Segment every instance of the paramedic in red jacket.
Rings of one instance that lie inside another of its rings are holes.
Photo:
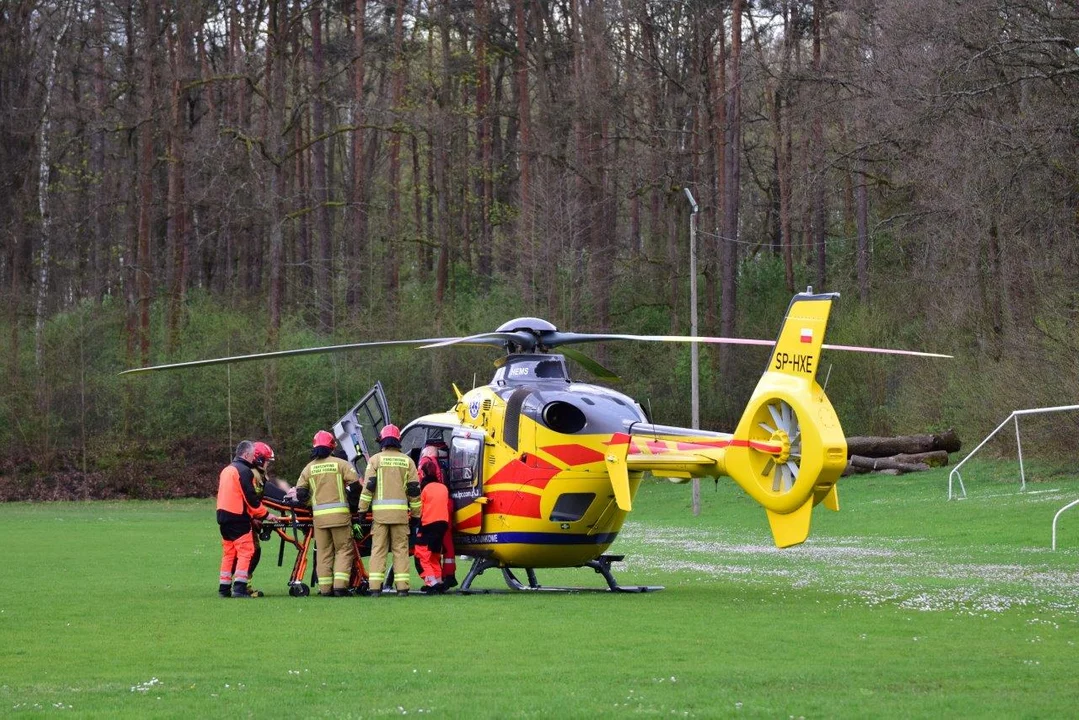
[[[250,568],[255,551],[254,532],[268,514],[255,489],[255,449],[253,443],[245,440],[238,444],[233,461],[220,472],[217,499],[217,519],[222,539],[223,552],[219,584],[219,594],[223,597],[245,598],[252,597],[248,589]]]
[[[422,449],[418,470],[421,481],[422,514],[419,540],[414,551],[420,567],[420,574],[424,584],[423,592],[442,592],[456,585],[454,551],[452,541],[452,519],[453,507],[438,458],[438,446],[428,445]]]

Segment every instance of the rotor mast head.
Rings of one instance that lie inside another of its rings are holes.
[[[535,317],[519,317],[502,324],[494,331],[499,335],[508,354],[538,352],[547,352],[549,348],[544,342],[544,336],[557,333],[557,328],[551,323],[543,319]]]

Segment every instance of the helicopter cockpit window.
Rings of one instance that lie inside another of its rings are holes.
[[[448,448],[452,429],[446,427],[430,425],[417,425],[407,429],[402,435],[401,441],[402,445],[402,452],[409,455],[418,464],[421,449],[429,442],[440,442]]]
[[[550,514],[550,521],[570,522],[579,520],[586,512],[596,497],[595,493],[563,493],[558,498]]]
[[[537,378],[550,379],[561,379],[565,378],[565,372],[562,362],[551,360],[546,360],[537,363],[535,369],[535,374]]]

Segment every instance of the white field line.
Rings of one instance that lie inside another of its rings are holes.
[[[967,501],[973,499],[987,499],[1005,497],[1020,497],[1051,493],[1058,493],[1063,492],[1058,487],[1052,489],[1048,489],[1028,491],[1019,491],[1004,493],[983,494],[979,493],[974,496],[960,497],[956,499],[962,501]]]

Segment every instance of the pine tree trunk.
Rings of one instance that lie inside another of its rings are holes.
[[[141,107],[142,123],[139,132],[138,176],[139,180],[138,247],[136,263],[138,304],[138,345],[141,364],[146,365],[149,361],[150,339],[150,312],[152,300],[152,278],[154,259],[151,255],[151,217],[153,206],[153,183],[152,174],[154,158],[153,135],[156,124],[153,96],[155,91],[154,64],[150,40],[157,37],[157,13],[156,0],[147,0],[144,21],[144,45],[142,63],[142,102]]]
[[[400,187],[401,181],[401,131],[395,127],[390,136],[389,199],[387,244],[384,262],[381,267],[384,278],[384,286],[392,307],[392,301],[395,297],[399,286],[399,267],[403,259],[400,217],[401,217]],[[398,124],[403,123],[404,105],[405,61],[403,50],[405,0],[397,0],[393,34],[393,52],[394,64],[392,72],[392,97],[391,104],[394,122]]]
[[[188,47],[190,42],[190,30],[186,15],[187,6],[183,4],[177,7],[176,30],[169,33],[170,56],[172,61],[172,80],[170,116],[168,183],[168,212],[167,243],[169,247],[169,297],[166,333],[166,351],[170,355],[176,350],[187,283],[189,246],[185,183],[185,160],[187,137],[184,111],[187,103],[187,93],[184,88],[189,71]]]
[[[35,317],[35,360],[39,375],[44,370],[44,329],[49,285],[52,221],[50,210],[50,177],[51,103],[56,77],[56,67],[60,46],[70,24],[71,13],[65,11],[61,26],[53,40],[53,45],[44,81],[44,95],[38,139],[38,205],[41,227],[38,260],[38,281]]]
[[[826,290],[826,252],[827,214],[825,198],[825,186],[826,176],[822,108],[819,102],[814,105],[812,126],[813,162],[815,175],[813,202],[813,241],[816,248],[816,279],[818,292]],[[813,70],[818,82],[822,81],[821,32],[822,0],[814,0],[813,17]],[[823,90],[823,82],[818,86]]]
[[[518,193],[519,214],[516,231],[517,243],[524,249],[525,259],[519,265],[522,294],[528,304],[534,304],[534,286],[530,274],[535,275],[536,251],[533,229],[534,218],[531,202],[531,105],[529,89],[528,56],[528,32],[525,9],[525,0],[514,0],[516,36],[515,74],[519,140],[518,147],[518,162],[519,166]]]
[[[727,140],[725,152],[725,179],[724,208],[721,238],[722,275],[720,333],[728,337],[736,335],[736,311],[740,199],[741,193],[740,177],[741,155],[741,38],[742,0],[734,0],[732,4],[731,27],[730,74],[727,108]],[[731,348],[721,344],[719,351],[720,376],[730,378],[732,369]]]
[[[345,243],[348,250],[348,268],[346,304],[349,308],[362,307],[364,300],[363,276],[362,269],[366,258],[367,238],[366,180],[364,168],[365,150],[364,145],[365,135],[364,124],[366,119],[364,92],[366,61],[365,50],[366,0],[355,0],[354,17],[353,105],[353,122],[355,129],[352,134],[352,199],[350,212],[352,235]]]
[[[315,290],[318,301],[318,318],[320,331],[327,333],[332,332],[334,325],[334,304],[332,274],[333,252],[327,171],[327,143],[322,139],[325,133],[324,104],[322,87],[325,73],[322,38],[322,0],[314,0],[310,7],[311,45],[312,53],[312,73],[310,84],[312,95],[312,122],[313,144],[312,149],[314,199],[316,203],[315,225],[318,242],[318,255]]]
[[[480,176],[476,183],[476,193],[479,199],[479,241],[477,251],[477,275],[482,286],[487,285],[492,273],[492,233],[490,220],[492,193],[492,136],[489,109],[491,94],[491,84],[487,53],[488,13],[487,0],[474,0],[476,27],[475,52],[477,83],[475,102],[476,114],[476,143]]]

